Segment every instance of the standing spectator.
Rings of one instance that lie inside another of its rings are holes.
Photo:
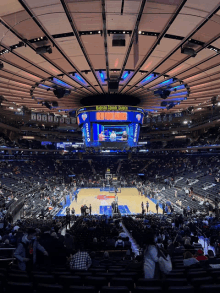
[[[37,250],[43,252],[45,256],[48,256],[48,254],[44,247],[39,244],[36,238],[36,231],[33,229],[29,229],[27,234],[25,234],[22,238],[22,240],[18,245],[14,253],[14,257],[18,260],[18,265],[19,269],[25,271],[25,270],[29,271],[33,270],[34,267],[36,263]]]
[[[155,244],[154,240],[154,236],[152,233],[147,239],[146,248],[144,252],[144,274],[146,279],[152,279],[157,277],[157,273],[155,270],[156,264],[158,261],[158,250]]]
[[[91,215],[92,210],[91,203],[89,206],[89,214]]]
[[[159,204],[157,202],[156,207],[156,211],[158,215],[158,212]]]
[[[147,200],[146,204],[146,208],[148,214],[149,205],[149,202]]]

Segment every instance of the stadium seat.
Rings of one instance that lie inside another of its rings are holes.
[[[86,283],[83,283],[87,286],[93,286],[100,291],[101,287],[109,285],[108,284],[108,280],[104,277],[97,277],[90,276],[86,277],[84,282]]]
[[[33,284],[31,283],[14,282],[13,282],[8,282],[7,285],[7,293],[13,293],[17,292],[21,293],[19,292],[26,293],[32,293],[33,291]]]
[[[220,286],[219,284],[215,284],[213,285],[202,285],[200,288],[200,292],[203,293],[219,293],[220,291]]]
[[[199,288],[203,285],[213,284],[213,278],[211,277],[205,277],[201,278],[193,278],[191,281],[191,285],[194,286],[195,290],[195,292],[199,292],[200,290]]]
[[[30,282],[29,276],[25,274],[10,274],[9,273],[8,278],[11,282],[19,282],[26,283]]]
[[[207,275],[206,271],[196,271],[192,272],[188,272],[187,277],[189,281],[193,279],[194,278],[202,278],[207,276]]]
[[[140,287],[153,287],[162,286],[162,280],[152,279],[138,279],[137,283],[136,285]]]
[[[138,273],[136,272],[121,272],[120,275],[120,277],[124,278],[124,277],[128,278],[132,278],[135,282],[138,278]]]
[[[37,288],[36,293],[64,293],[64,291],[63,286],[55,284],[38,284]]]
[[[188,284],[188,282],[186,278],[176,279],[177,278],[172,279],[170,278],[165,280],[164,279],[164,284],[166,288],[167,288],[171,286],[187,286]]]
[[[110,287],[104,286],[102,287],[100,292],[103,293],[129,293],[129,289],[125,286],[112,286]]]
[[[162,287],[154,286],[156,287],[143,287],[137,286],[134,291],[136,293],[146,293],[144,292],[149,293],[162,293],[163,291]]]
[[[69,293],[93,293],[97,292],[97,291],[94,286],[70,286],[68,290]]]
[[[35,286],[41,283],[42,284],[55,284],[55,280],[54,276],[50,275],[33,275],[33,281]]]
[[[169,293],[194,293],[194,287],[192,286],[170,286],[167,291]]]
[[[109,283],[111,279],[116,276],[116,273],[114,272],[108,272],[106,273],[100,273],[96,274],[96,276],[105,277],[108,281]]]
[[[59,279],[59,283],[65,287],[65,288],[71,286],[76,286],[81,285],[82,287],[83,283],[83,282],[80,276],[60,276]]]
[[[121,286],[125,286],[129,288],[129,291],[132,291],[134,287],[134,282],[132,278],[127,278],[115,277],[113,278],[112,278],[110,282],[110,286],[115,286],[113,287]]]

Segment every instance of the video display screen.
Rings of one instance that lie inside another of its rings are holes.
[[[117,111],[91,111],[91,112],[83,110],[78,114],[77,119],[78,125],[81,125],[83,141],[86,147],[92,147],[111,148],[122,149],[126,147],[133,147],[137,146],[140,128],[144,117],[143,113],[136,111],[123,111],[121,107],[117,106]]]
[[[126,142],[128,141],[129,133],[129,126],[127,125],[105,125],[93,123],[93,140],[97,142]]]

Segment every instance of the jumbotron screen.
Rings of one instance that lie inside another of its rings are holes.
[[[82,108],[78,110],[77,118],[78,126],[79,124],[82,128],[83,141],[87,147],[122,148],[127,146],[132,147],[137,146],[140,128],[144,118],[143,109],[135,107],[123,106],[95,106],[93,107],[88,107]]]

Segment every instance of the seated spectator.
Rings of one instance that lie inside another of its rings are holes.
[[[184,248],[187,250],[191,250],[194,254],[195,249],[194,246],[193,247],[190,243],[190,240],[188,239],[186,239],[184,244]]]
[[[89,255],[84,249],[84,248],[82,244],[78,252],[72,256],[71,254],[70,259],[70,263],[69,263],[71,271],[72,270],[88,270],[92,263],[92,261]]]
[[[131,242],[129,241],[129,237],[126,237],[124,240],[124,245],[126,248],[130,248],[131,246]]]
[[[185,267],[190,267],[190,266],[199,264],[199,261],[195,258],[193,256],[191,252],[187,251],[186,251],[184,255],[184,258],[183,263]]]
[[[118,248],[122,248],[123,247],[124,249],[124,242],[121,238],[120,236],[117,241],[115,243],[115,247]]]
[[[185,250],[184,246],[180,243],[177,243],[177,248],[176,246],[174,252],[178,254],[183,254]]]
[[[204,252],[200,249],[199,249],[196,254],[197,255],[196,258],[199,262],[200,261],[208,260],[208,259],[205,255],[204,257]]]

